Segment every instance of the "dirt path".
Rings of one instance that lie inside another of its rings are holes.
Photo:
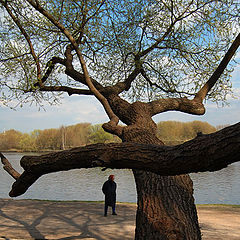
[[[134,238],[135,220],[135,214],[136,206],[133,204],[118,204],[117,207],[118,216],[107,215],[109,217],[103,217],[103,204],[99,203],[71,202],[56,202],[25,200],[18,200],[0,199],[0,240],[31,239],[51,239],[66,240],[73,239],[96,240],[126,240]],[[203,240],[240,240],[240,208],[236,208],[227,206],[199,206],[198,209],[200,223],[203,236]]]
[[[197,207],[198,211],[198,215],[201,228],[201,231],[203,235],[203,240],[240,240],[240,207],[235,206],[231,206],[217,205],[218,206],[210,205],[202,205]]]

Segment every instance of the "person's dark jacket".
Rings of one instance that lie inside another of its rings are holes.
[[[108,206],[114,206],[116,203],[116,190],[117,186],[115,182],[110,180],[107,180],[103,185],[102,190],[105,195],[105,204]]]

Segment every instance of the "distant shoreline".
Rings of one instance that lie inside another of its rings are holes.
[[[63,150],[46,150],[32,151],[25,151],[19,150],[15,149],[17,150],[0,150],[0,152],[5,153],[35,153],[33,154],[42,153],[49,153],[54,152],[65,151]]]

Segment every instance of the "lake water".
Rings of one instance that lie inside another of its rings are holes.
[[[78,169],[62,172],[48,174],[40,178],[37,182],[33,184],[25,194],[16,199],[36,199],[59,200],[72,200],[95,201],[102,201],[104,197],[101,191],[102,184],[105,182],[110,174],[114,174],[118,185],[117,192],[117,201],[122,202],[136,202],[136,192],[134,178],[131,170],[114,170],[108,169],[102,172],[100,168],[94,168],[90,169]],[[195,202],[198,204],[240,204],[240,189],[238,185],[240,182],[240,162],[231,165],[224,169],[219,171],[210,173],[208,172],[205,173],[191,174],[191,177],[194,183],[194,192]],[[0,167],[0,179],[1,183],[0,192],[0,198],[9,198],[8,193],[14,180]],[[24,154],[14,153],[4,153],[14,167],[21,173],[21,168],[19,165],[19,161]]]

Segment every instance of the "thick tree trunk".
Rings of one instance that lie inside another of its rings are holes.
[[[197,240],[201,239],[201,235],[198,220],[196,208],[193,196],[193,185],[189,175],[171,176],[160,176],[154,173],[137,170],[133,170],[136,184],[138,198],[137,203],[136,225],[135,234],[135,240],[192,240]],[[132,129],[124,135],[124,141],[129,142],[160,144],[164,144],[155,136],[154,125],[150,129],[144,128]]]
[[[192,181],[188,175],[184,175],[173,177],[160,176],[153,173],[140,171],[134,171],[138,197],[138,204],[136,222],[135,239],[138,240],[148,239],[155,240],[181,240],[185,239],[194,240],[201,239],[201,235],[198,223],[196,208],[194,204],[194,199],[192,193]]]

